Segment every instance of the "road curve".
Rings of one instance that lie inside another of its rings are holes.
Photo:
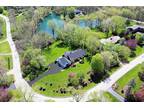
[[[19,55],[16,48],[13,40],[12,39],[11,31],[10,27],[10,23],[9,18],[5,16],[0,14],[0,18],[1,17],[6,21],[6,25],[7,39],[9,43],[12,53],[13,63],[13,72],[15,79],[15,84],[16,88],[19,88],[29,96],[29,94],[32,94],[33,96],[33,101],[39,101],[37,102],[45,101],[50,100],[48,99],[54,100],[58,102],[66,102],[73,101],[73,99],[72,97],[64,98],[59,98],[47,97],[37,93],[32,90],[32,89],[27,82],[22,76],[22,71],[21,71]],[[138,64],[143,62],[144,60],[144,54],[143,54],[139,56],[132,61],[130,63],[123,66],[115,72],[106,80],[98,84],[94,87],[86,92],[83,97],[81,101],[87,101],[88,99],[89,94],[95,91],[100,91],[98,90],[106,91],[119,79],[130,70],[136,66]]]

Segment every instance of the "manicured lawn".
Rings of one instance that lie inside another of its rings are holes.
[[[119,100],[118,100],[108,92],[105,92],[103,93],[106,98],[107,98],[109,102],[119,102]]]
[[[131,61],[135,58],[143,53],[144,53],[144,48],[139,46],[138,45],[135,51],[136,55],[136,57],[131,58],[133,57],[129,57],[129,59],[127,60]]]
[[[10,53],[11,51],[10,47],[8,42],[6,41],[7,42],[0,43],[0,53]]]
[[[121,93],[121,90],[128,84],[130,80],[135,79],[136,85],[133,89],[133,91],[137,91],[140,87],[142,83],[143,82],[139,79],[138,74],[138,73],[141,69],[141,64],[138,65],[134,68],[131,70],[116,82],[118,85],[119,86],[117,90],[116,91],[123,96],[125,95]]]
[[[59,57],[63,55],[66,51],[69,51],[69,49],[70,48],[61,46],[60,41],[56,42],[50,46],[50,48],[45,49],[42,51],[42,55],[44,55],[46,59],[48,65],[49,64],[53,62]]]
[[[0,61],[5,69],[9,70],[12,69],[12,57],[10,56],[0,56]],[[9,63],[10,63],[10,64],[9,65]]]
[[[70,90],[67,86],[67,82],[69,73],[71,72],[80,73],[84,73],[84,74],[86,78],[87,79],[88,79],[88,75],[87,73],[90,69],[90,65],[88,61],[87,60],[83,60],[85,61],[84,64],[77,64],[76,67],[71,67],[62,71],[58,73],[49,75],[44,77],[44,78],[41,79],[33,85],[34,90],[39,93],[43,94],[47,96],[68,96],[72,95],[68,92],[65,94],[64,94],[53,92],[59,90],[61,88],[66,88],[66,90]],[[96,84],[92,83],[90,84],[86,87],[78,90],[80,92],[84,92],[88,89],[94,86]],[[41,87],[46,88],[46,91],[40,91],[39,88]],[[51,83],[54,85],[50,86],[50,84]],[[47,83],[49,84],[46,84]]]

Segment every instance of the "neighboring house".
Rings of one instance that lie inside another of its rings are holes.
[[[134,94],[136,101],[140,102],[144,102],[144,87],[142,88]]]
[[[82,57],[86,56],[86,52],[84,50],[80,49],[77,50],[69,52],[65,52],[64,57],[68,58],[71,62],[74,62],[78,60],[79,59],[84,58]]]
[[[120,39],[120,37],[118,36],[112,36],[109,38],[105,39],[101,39],[100,41],[102,44],[111,43],[117,43]]]
[[[60,67],[65,68],[69,67],[71,64],[71,60],[70,62],[67,58],[63,57],[59,57],[56,61],[59,65]]]
[[[77,15],[82,15],[83,13],[81,10],[77,9],[75,11],[74,9],[74,13]]]
[[[128,27],[127,28],[127,32],[130,32],[135,33],[140,32],[144,33],[144,26],[136,25]]]

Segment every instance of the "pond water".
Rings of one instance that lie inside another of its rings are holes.
[[[39,23],[38,27],[38,31],[41,32],[47,33],[52,36],[53,36],[53,33],[51,28],[49,24],[49,21],[53,21],[57,27],[63,27],[64,26],[64,22],[63,18],[62,20],[60,16],[54,13],[49,14],[48,16],[44,17],[44,19]],[[91,27],[94,28],[98,26],[100,25],[98,24],[100,24],[98,20],[89,21],[85,20],[80,20],[76,22],[76,24],[83,28],[87,27]],[[54,34],[54,38],[55,37],[58,35]]]
[[[52,13],[47,16],[45,17],[44,18],[39,24],[38,27],[38,31],[41,32],[47,33],[52,36],[53,34],[52,30],[49,24],[50,21],[54,22],[57,27],[63,27],[64,23],[65,22],[61,19],[59,15]],[[54,34],[55,36],[57,35],[55,34]]]

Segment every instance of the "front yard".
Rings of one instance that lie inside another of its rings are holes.
[[[108,92],[105,92],[103,93],[104,95],[108,100],[108,102],[119,102],[119,100],[118,100]]]
[[[88,74],[86,73],[88,73],[90,69],[90,65],[88,61],[85,58],[84,63],[85,64],[77,64],[76,67],[71,67],[60,72],[55,74],[53,74],[46,76],[38,81],[33,85],[34,90],[39,93],[43,94],[47,96],[69,96],[72,94],[69,92],[73,92],[76,90],[72,89],[73,90],[69,89],[72,87],[67,87],[68,77],[69,73],[73,72],[76,73],[83,73],[86,79],[88,79]],[[84,92],[91,87],[95,85],[96,84],[92,83],[87,86],[76,91],[83,93],[81,92]],[[56,92],[59,91],[60,88],[65,88],[68,92],[64,94],[58,93]],[[42,87],[46,89],[45,91],[40,91],[39,88]]]
[[[125,95],[121,93],[122,89],[124,89],[124,87],[131,81],[129,80],[135,79],[136,84],[132,90],[133,90],[133,92],[137,91],[137,89],[138,91],[143,82],[139,79],[138,74],[138,73],[141,69],[141,64],[140,64],[138,65],[134,68],[131,70],[116,82],[117,86],[118,84],[118,89],[117,87],[116,92],[117,92],[121,95],[123,96]]]

